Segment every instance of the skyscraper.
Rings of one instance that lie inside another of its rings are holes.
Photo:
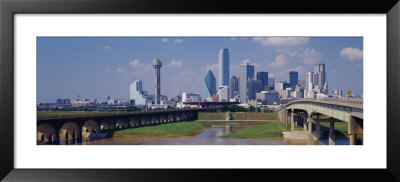
[[[298,83],[298,72],[294,71],[290,71],[289,74],[289,81],[290,87],[294,88]]]
[[[305,92],[304,97],[308,97],[310,96],[309,92],[313,90],[317,83],[318,74],[317,74],[313,72],[307,72],[306,75],[305,86],[305,90],[304,88]]]
[[[317,75],[316,79],[315,77],[318,86],[320,87],[318,88],[322,88],[326,81],[325,64],[315,64],[314,67],[314,73],[318,74]]]
[[[239,90],[239,82],[238,77],[237,79],[234,75],[230,80],[230,87],[229,85],[230,91],[230,98],[234,98],[237,94],[238,96]]]
[[[162,63],[159,58],[155,58],[152,63],[155,72],[154,73],[155,92],[155,105],[159,105],[160,103],[160,69],[162,65]]]
[[[271,88],[271,90],[275,90],[275,75],[271,73],[269,73],[268,76],[268,84]]]
[[[247,80],[255,78],[254,77],[254,65],[252,65],[248,59],[246,59],[242,61],[240,68],[240,102],[243,103],[247,103],[247,96],[248,98],[247,92],[248,88],[247,87]]]
[[[209,70],[205,78],[204,79],[205,85],[207,89],[207,92],[205,96],[207,99],[207,97],[211,97],[216,94],[216,80],[214,76],[214,75],[211,70]]]
[[[148,96],[146,91],[143,91],[142,81],[140,80],[135,80],[130,84],[129,93],[129,98],[130,100],[134,100],[136,106],[137,105],[147,105],[148,100],[149,96]]]
[[[221,102],[229,102],[228,91],[228,87],[226,86],[220,86],[218,90],[219,100]]]
[[[249,79],[248,81],[247,79],[247,94],[248,100],[255,100],[256,98],[256,94],[257,92],[261,92],[262,90],[262,81],[260,80]]]
[[[257,80],[261,80],[261,85],[262,91],[266,85],[267,87],[268,85],[268,72],[257,72],[257,77],[256,75]]]
[[[218,87],[221,86],[228,86],[228,91],[229,89],[229,72],[230,66],[229,57],[229,53],[228,49],[224,48],[222,49],[220,49],[218,56]],[[229,95],[229,92],[228,93]]]

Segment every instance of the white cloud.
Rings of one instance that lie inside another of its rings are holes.
[[[276,56],[275,60],[272,62],[270,64],[271,67],[281,67],[285,65],[288,65],[290,62],[288,58],[284,55],[282,54],[278,54],[280,55]]]
[[[166,43],[169,41],[167,38],[163,38],[162,37],[161,42]]]
[[[314,49],[307,48],[303,51],[305,52],[302,52],[296,55],[298,57],[302,59],[305,64],[314,64],[318,63],[321,59],[321,55],[318,51]]]
[[[350,61],[361,60],[363,59],[363,50],[361,50],[357,48],[348,47],[343,49],[340,52],[341,57],[345,59]]]
[[[106,74],[107,73],[111,71],[109,69],[105,69]]]
[[[185,41],[182,39],[176,39],[175,38],[174,43],[183,43]]]
[[[182,61],[172,60],[171,63],[167,64],[167,67],[181,67],[183,65]]]
[[[111,46],[107,45],[102,47],[106,50],[110,50],[111,48]]]
[[[206,65],[205,67],[201,68],[201,71],[205,73],[207,73],[210,69],[213,73],[215,77],[217,75],[217,71],[218,67],[217,64],[212,64],[210,65]]]
[[[131,60],[129,63],[132,68],[142,68],[144,66],[141,62],[140,64],[140,60],[138,59],[133,59],[135,60]]]
[[[254,37],[252,40],[252,41],[260,43],[261,45],[268,46],[288,46],[303,45],[308,43],[309,39],[310,38],[302,37]]]
[[[124,73],[124,69],[122,68],[117,68],[116,71],[116,73],[121,74],[119,73]]]

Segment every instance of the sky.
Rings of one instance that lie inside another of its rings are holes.
[[[363,37],[358,37],[37,37],[37,96],[38,102],[55,102],[57,98],[65,98],[74,99],[79,95],[83,98],[93,99],[94,98],[101,99],[107,96],[114,98],[127,99],[129,95],[129,84],[136,80],[143,80],[144,91],[154,94],[154,72],[151,63],[154,58],[159,58],[163,64],[161,70],[161,95],[165,95],[169,98],[182,92],[202,93],[205,87],[204,78],[210,69],[218,80],[217,66],[218,60],[218,53],[221,48],[229,48],[230,60],[230,77],[234,76],[239,77],[240,63],[247,58],[255,65],[255,72],[264,71],[275,74],[275,82],[288,81],[288,71],[299,71],[299,80],[305,80],[305,72],[313,72],[313,64],[325,63],[326,69],[326,78],[330,92],[336,89],[340,89],[344,92],[351,91],[359,95],[363,95]]]

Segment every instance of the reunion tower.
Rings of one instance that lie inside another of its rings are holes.
[[[154,77],[155,89],[155,105],[159,105],[160,103],[160,69],[162,65],[162,63],[159,58],[155,58],[152,63],[152,65],[154,68],[154,73],[155,79]]]

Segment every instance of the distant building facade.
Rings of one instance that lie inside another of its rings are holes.
[[[257,72],[256,77],[257,80],[261,80],[261,84],[263,91],[264,89],[264,87],[268,86],[268,72]]]
[[[141,80],[135,80],[134,82],[130,84],[129,93],[129,100],[134,100],[136,106],[137,105],[143,105],[143,106],[147,105],[150,100],[152,101],[153,100],[151,96],[148,95],[146,91],[143,91],[143,84]]]
[[[248,88],[247,87],[247,80],[252,79],[254,79],[254,65],[252,65],[248,59],[243,60],[240,67],[240,78],[239,85],[240,102],[243,103],[247,103],[247,97],[248,97],[247,93]]]
[[[298,72],[296,71],[290,71],[289,74],[289,81],[290,87],[294,88],[298,83]]]
[[[215,79],[214,75],[211,70],[209,70],[205,78],[204,79],[205,86],[207,90],[206,89],[205,98],[211,97],[216,94],[216,77]]]
[[[229,50],[225,48],[221,49],[220,50],[218,56],[218,87],[221,86],[227,86],[229,90],[229,82],[230,76],[229,72],[230,66],[229,54]],[[228,93],[229,95],[229,92]]]
[[[239,79],[237,77],[233,76],[230,80],[230,84],[229,88],[230,94],[229,93],[230,98],[233,98],[239,94]]]

